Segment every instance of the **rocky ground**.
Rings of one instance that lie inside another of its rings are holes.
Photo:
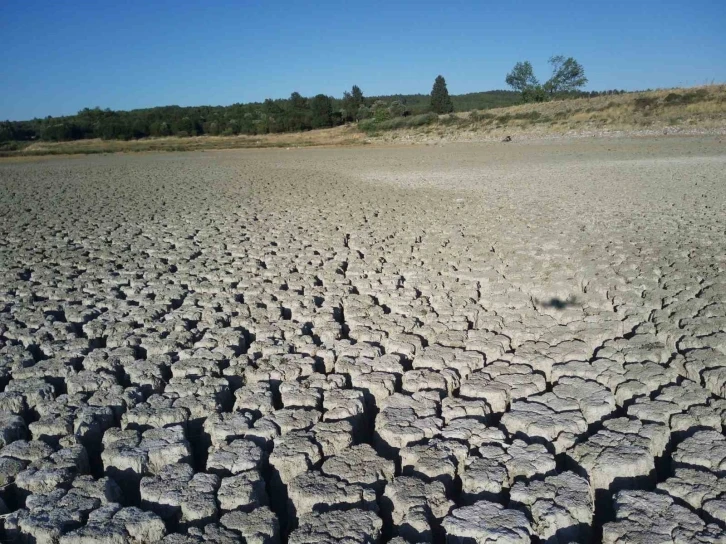
[[[716,137],[445,145],[436,147],[248,151],[49,160],[0,165],[0,498],[2,541],[30,543],[253,543],[452,542],[725,542],[726,518],[726,148]]]

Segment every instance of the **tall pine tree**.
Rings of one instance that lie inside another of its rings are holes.
[[[436,79],[433,86],[431,94],[431,108],[433,112],[440,114],[453,112],[454,107],[448,92],[445,80],[443,76],[439,75]]]
[[[353,85],[351,92],[352,97],[356,107],[358,108],[364,104],[364,98],[363,94],[361,90],[357,85]]]

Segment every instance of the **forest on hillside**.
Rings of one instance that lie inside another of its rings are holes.
[[[345,92],[343,98],[335,98],[320,94],[310,98],[294,93],[287,99],[268,99],[261,103],[240,103],[227,106],[205,106],[183,107],[175,105],[125,111],[96,108],[86,108],[71,116],[37,118],[32,120],[0,122],[0,142],[25,141],[66,141],[95,138],[128,140],[149,137],[215,135],[251,135],[303,131],[334,126],[375,117],[385,111],[386,116],[400,116],[417,115],[431,111],[431,96],[426,94],[396,95],[365,97],[359,87],[354,86],[351,92]],[[454,111],[482,110],[513,105],[521,102],[520,93],[506,89],[450,96]],[[602,93],[574,92],[571,97],[594,96]],[[611,94],[621,91],[607,91]]]

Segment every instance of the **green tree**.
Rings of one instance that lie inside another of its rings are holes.
[[[63,122],[57,123],[52,121],[44,129],[41,135],[42,139],[48,141],[67,141],[81,138],[79,129],[75,124]]]
[[[517,62],[511,72],[505,78],[506,83],[516,91],[521,92],[537,87],[540,84],[534,74],[532,65],[528,60],[523,62]]]
[[[176,121],[174,129],[174,134],[181,137],[194,136],[198,135],[198,129],[197,122],[193,119],[188,116],[186,116]]]
[[[210,122],[204,123],[203,128],[205,134],[215,135],[219,135],[221,131],[219,123],[216,121],[212,121]]]
[[[263,104],[262,111],[262,132],[274,133],[284,131],[284,121],[285,113],[283,109],[277,101],[270,99],[266,99]]]
[[[287,130],[296,131],[309,130],[311,127],[310,114],[310,110],[307,99],[303,97],[297,92],[292,92],[288,102]]]
[[[351,92],[344,92],[342,102],[343,117],[345,121],[354,121],[358,119],[358,113],[360,109],[364,104],[364,99],[362,91],[357,85],[353,85]]]
[[[129,138],[135,138],[133,139],[143,138],[149,136],[150,132],[149,127],[144,119],[139,118],[133,120],[129,126],[127,132]]]
[[[0,142],[12,141],[16,139],[16,132],[13,124],[8,121],[0,123]]]
[[[586,84],[588,80],[585,76],[584,68],[575,59],[571,57],[566,58],[561,55],[557,55],[550,58],[548,62],[552,67],[552,76],[544,85],[545,91],[552,95],[569,92],[577,91]]]
[[[235,135],[240,133],[240,124],[237,119],[230,119],[227,123],[227,127],[225,130],[224,135]]]
[[[351,92],[354,102],[358,107],[364,105],[364,98],[363,93],[357,85],[353,85]]]
[[[342,104],[342,114],[343,118],[346,122],[355,120],[358,108],[356,106],[355,102],[351,93],[345,91],[343,95]]]
[[[449,95],[445,80],[443,76],[439,75],[436,79],[433,86],[431,94],[431,110],[438,114],[453,112],[454,108],[453,104]]]
[[[550,58],[549,63],[552,67],[552,75],[547,82],[541,85],[534,74],[531,63],[527,61],[516,63],[513,69],[505,78],[506,83],[516,91],[520,92],[524,102],[542,102],[557,95],[565,96],[579,93],[580,88],[587,83],[583,67],[572,57],[565,58],[561,54]]]
[[[150,132],[152,136],[162,137],[171,135],[171,128],[167,122],[163,121],[156,121],[150,124]]]
[[[258,134],[258,125],[255,119],[255,116],[251,112],[247,112],[243,114],[241,119],[236,126],[236,134],[240,133],[245,134]]]
[[[310,101],[311,119],[311,124],[313,128],[320,128],[333,126],[333,108],[331,98],[323,94],[318,94]]]

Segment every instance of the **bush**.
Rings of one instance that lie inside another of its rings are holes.
[[[683,93],[682,94],[671,92],[664,99],[664,103],[667,105],[684,105],[702,101],[707,98],[708,92],[704,89],[699,89],[695,91]]]
[[[677,93],[670,92],[664,99],[664,103],[669,104],[680,103],[683,96]]]
[[[438,115],[434,113],[430,112],[427,113],[406,118],[406,126],[411,127],[411,128],[416,127],[428,125],[434,123],[438,121]]]
[[[434,113],[427,113],[409,117],[398,117],[391,119],[380,121],[373,119],[362,120],[358,124],[358,129],[370,135],[379,131],[384,131],[424,126],[437,122],[438,116]]]
[[[452,125],[459,124],[461,120],[455,115],[454,114],[450,114],[440,118],[439,122],[444,125],[448,126]]]
[[[375,119],[366,119],[359,121],[358,125],[358,129],[366,133],[370,133],[375,132],[378,128]]]
[[[387,103],[382,100],[377,100],[371,107],[373,118],[379,123],[387,120],[390,118],[390,114]]]
[[[389,113],[391,117],[399,117],[403,116],[406,110],[405,106],[399,101],[394,101],[390,104],[389,108]]]
[[[15,141],[4,141],[0,143],[0,151],[16,151],[21,149],[25,146],[19,142]]]
[[[522,91],[522,101],[525,103],[538,103],[545,102],[549,100],[549,95],[543,87],[538,85],[534,87],[528,88]]]
[[[55,123],[45,127],[41,134],[41,138],[46,141],[68,141],[81,138],[81,134],[79,129],[74,123]]]
[[[657,97],[648,97],[644,96],[642,97],[638,97],[634,99],[633,103],[636,110],[645,110],[650,108],[657,103]]]
[[[369,119],[372,115],[371,109],[364,105],[361,105],[359,109],[357,114],[358,118],[358,120],[362,120]]]

